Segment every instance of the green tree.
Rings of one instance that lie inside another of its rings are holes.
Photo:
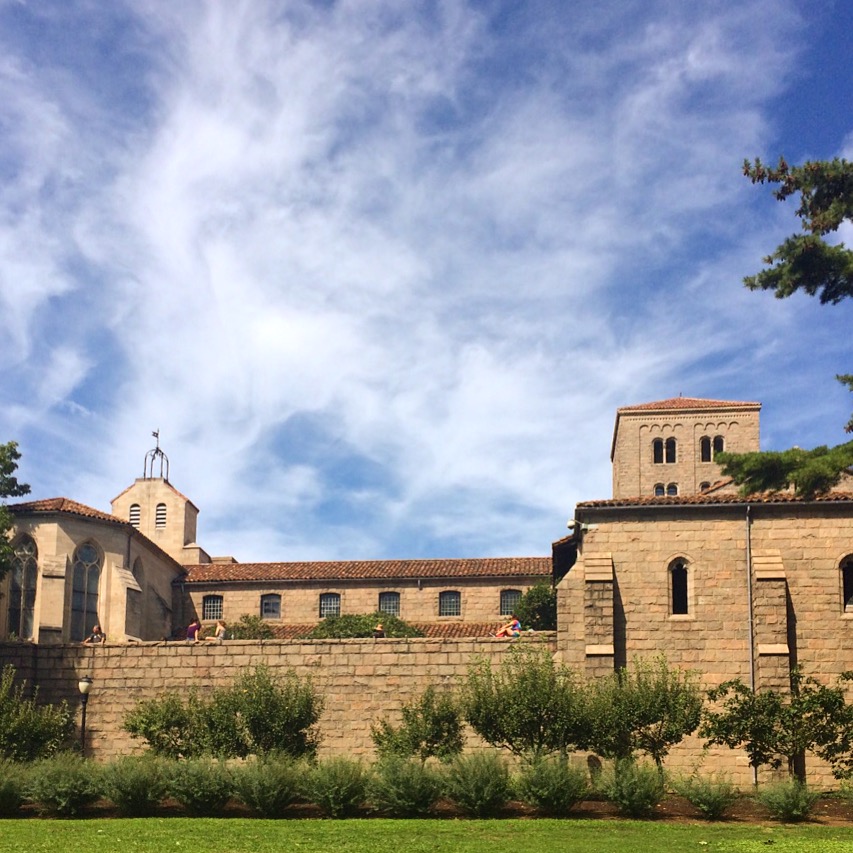
[[[383,625],[385,637],[404,638],[423,637],[422,632],[403,620],[385,613],[375,612],[371,614],[350,614],[339,616],[330,616],[325,618],[313,629],[306,635],[306,639],[332,639],[369,638],[373,636],[374,628],[380,621]]]
[[[803,756],[808,750],[829,763],[837,779],[853,776],[853,708],[846,703],[844,684],[853,679],[853,673],[844,673],[835,687],[828,687],[794,669],[791,676],[791,690],[787,693],[771,690],[754,691],[739,680],[728,681],[707,693],[711,701],[720,703],[720,708],[706,710],[700,732],[709,745],[724,745],[745,750],[754,769],[764,765],[779,769],[785,763],[790,774],[805,782]]]
[[[531,761],[551,753],[564,753],[585,745],[589,738],[590,724],[585,688],[572,670],[555,663],[548,650],[530,649],[515,645],[496,671],[489,660],[480,660],[471,666],[462,693],[463,711],[468,724],[490,745],[506,749]]]
[[[654,760],[659,770],[671,747],[698,728],[701,720],[703,697],[696,673],[670,667],[665,657],[661,656],[652,661],[635,661],[631,669],[621,669],[609,678],[597,680],[590,685],[590,700],[592,731],[588,747],[602,757],[620,760],[633,760],[637,753],[645,753]]]
[[[15,475],[21,455],[16,442],[12,441],[5,444],[0,444],[0,500],[12,497],[24,496],[30,492],[30,486],[24,483],[20,483]],[[10,533],[12,529],[12,517],[9,511],[4,505],[0,504],[0,581],[9,570],[14,553],[11,544]]]
[[[842,244],[830,244],[823,238],[836,231],[844,221],[853,221],[853,163],[837,158],[831,161],[807,162],[801,166],[791,166],[782,158],[774,169],[758,160],[744,162],[744,173],[754,183],[778,185],[773,194],[781,202],[799,193],[800,204],[796,212],[801,221],[803,233],[790,236],[770,255],[763,260],[769,267],[743,280],[750,289],[770,290],[779,298],[785,298],[800,290],[819,299],[822,304],[836,304],[853,294],[853,252]],[[853,464],[853,441],[830,447],[822,446],[807,452],[796,448],[787,451],[743,454],[721,453],[716,458],[725,474],[741,485],[742,494],[765,490],[778,490],[793,487],[798,494],[806,498],[828,491]],[[853,392],[853,374],[843,374],[836,377]],[[853,433],[853,416],[844,429]]]
[[[524,594],[515,609],[516,614],[525,629],[531,628],[535,630],[557,630],[557,596],[556,589],[549,584],[543,582],[533,586]]]
[[[230,639],[244,639],[248,640],[273,639],[275,635],[271,626],[258,616],[254,615],[243,614],[240,618],[238,622],[228,626],[227,635]]]

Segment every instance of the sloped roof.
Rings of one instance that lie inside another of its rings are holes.
[[[586,501],[577,504],[577,509],[592,508],[695,506],[729,505],[740,504],[797,504],[817,502],[822,503],[846,503],[853,502],[853,492],[841,491],[832,491],[825,494],[816,496],[807,500],[791,491],[758,493],[743,497],[738,492],[726,493],[721,492],[711,493],[707,492],[681,496],[648,496],[628,498]]]
[[[7,505],[7,509],[14,514],[43,513],[64,513],[122,525],[129,526],[129,522],[75,501],[62,497],[45,499]]]
[[[617,408],[617,415],[621,413],[657,411],[690,410],[694,409],[707,410],[724,408],[747,409],[761,407],[761,402],[730,401],[685,397],[676,397],[661,401],[644,403]]]
[[[135,487],[137,483],[147,480],[155,480],[161,482],[171,490],[176,495],[185,502],[191,504],[197,511],[198,508],[195,503],[174,487],[168,479],[164,478],[138,478],[135,482],[124,489],[115,497],[112,499],[111,503],[113,503]]]
[[[237,582],[246,581],[297,581],[383,579],[471,578],[551,576],[551,557],[508,557],[497,558],[307,562],[247,563],[215,563],[185,566],[187,576],[181,580],[185,583]]]
[[[484,638],[493,636],[506,620],[496,622],[482,623],[448,622],[424,623],[416,622],[408,623],[423,633],[425,638],[444,639],[475,638]],[[305,637],[316,625],[295,625],[279,624],[269,626],[272,630],[276,639],[299,639]]]

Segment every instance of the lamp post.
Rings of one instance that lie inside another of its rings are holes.
[[[81,754],[85,756],[86,719],[87,705],[93,679],[87,675],[80,678],[78,682],[78,689],[81,696],[82,708],[81,731]]]

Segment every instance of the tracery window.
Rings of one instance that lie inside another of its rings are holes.
[[[34,614],[37,578],[37,549],[34,540],[28,536],[22,536],[14,546],[14,555],[11,562],[8,619],[8,633],[22,639],[32,639],[34,627]]]
[[[99,621],[98,612],[99,585],[102,565],[100,551],[93,543],[88,542],[79,546],[74,553],[72,575],[72,596],[70,638],[73,641],[82,641]]]

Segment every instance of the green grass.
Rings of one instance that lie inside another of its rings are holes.
[[[388,853],[395,850],[417,853],[448,851],[455,853],[492,853],[497,850],[511,850],[515,853],[540,853],[551,850],[605,853],[639,849],[646,853],[658,851],[733,851],[737,853],[760,853],[772,842],[774,853],[848,853],[853,847],[853,828],[800,825],[792,826],[767,826],[727,824],[668,824],[656,821],[519,819],[493,820],[311,820],[169,818],[57,820],[30,819],[0,820],[0,853],[14,853],[118,851],[122,853],[162,853],[166,851],[190,851],[198,853],[321,853],[331,850],[347,853]]]

